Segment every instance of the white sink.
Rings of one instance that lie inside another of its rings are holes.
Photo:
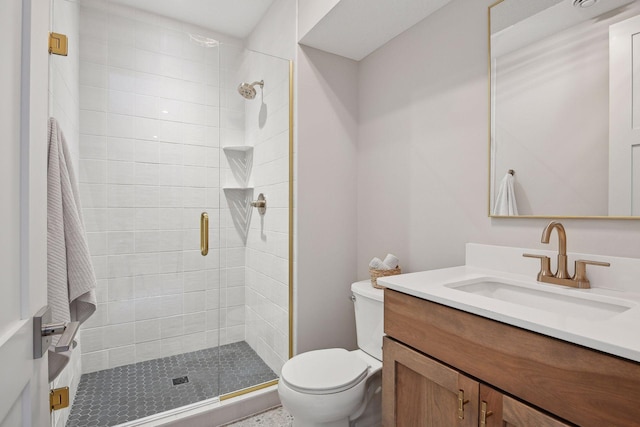
[[[509,282],[502,279],[489,277],[444,285],[452,289],[483,297],[519,305],[569,317],[581,318],[591,320],[604,320],[609,319],[632,308],[635,304],[622,300],[601,295],[597,295],[563,287],[554,288],[553,285],[532,285]]]
[[[530,253],[532,249],[473,244],[467,244],[466,253],[467,265],[404,274],[379,278],[378,282],[389,289],[486,318],[635,361],[640,363],[640,335],[637,331],[640,320],[640,258],[611,257],[589,254],[570,254],[572,259],[593,259],[610,263],[612,268],[588,270],[592,289],[579,289],[544,283],[536,282],[537,263],[522,258],[522,253]],[[547,256],[556,256],[554,251],[540,251]]]

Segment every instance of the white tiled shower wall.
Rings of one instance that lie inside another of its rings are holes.
[[[241,288],[228,286],[221,296],[223,304],[244,304],[245,325],[237,333],[242,333],[249,345],[278,375],[282,365],[288,358],[288,216],[289,80],[289,61],[255,52],[239,49],[237,55],[231,55],[238,62],[222,69],[221,79],[228,90],[224,92],[221,109],[221,123],[229,128],[242,127],[243,132],[225,132],[221,137],[222,146],[226,147],[221,158],[221,179],[225,196],[221,201],[222,235],[226,237],[223,247],[246,250],[246,260],[243,277],[235,276],[234,280],[247,286]],[[264,79],[264,90],[256,84],[256,98],[247,101],[237,93],[236,86],[242,82],[253,83]],[[264,217],[248,205],[259,193],[265,193],[268,209]],[[229,146],[251,147],[247,151],[230,150]]]
[[[289,62],[283,59],[248,51],[241,68],[241,75],[249,82],[264,80],[264,90],[258,90],[255,100],[245,102],[245,137],[247,145],[253,146],[252,177],[254,185],[253,199],[263,192],[267,200],[267,211],[262,217],[255,208],[251,213],[246,246],[246,340],[262,359],[279,375],[283,364],[289,357],[288,327],[289,323],[289,228]]]
[[[220,197],[220,229],[221,246],[227,253],[232,252],[234,256],[233,260],[228,259],[226,267],[222,272],[222,281],[227,285],[220,289],[219,297],[221,306],[234,307],[234,315],[242,318],[242,322],[237,321],[227,325],[226,331],[229,342],[245,340],[245,312],[244,299],[245,277],[245,242],[243,231],[247,208],[246,191],[235,189],[246,186],[251,165],[245,162],[250,159],[243,156],[237,156],[221,148],[220,153],[220,175],[222,191]],[[221,56],[225,58],[220,63],[220,147],[243,146],[245,141],[244,120],[244,99],[237,93],[238,79],[238,71],[245,48],[226,44],[221,47]],[[228,155],[238,161],[231,171]],[[229,187],[235,190],[223,190]]]
[[[220,250],[219,176],[220,136],[243,135],[242,128],[228,121],[220,123],[218,58],[219,46],[203,47],[190,40],[189,33],[220,40],[220,35],[165,18],[103,2],[83,2],[80,13],[80,186],[88,237],[98,280],[98,311],[83,327],[82,370],[88,372],[199,349],[244,339],[244,304],[219,307],[222,286],[244,285],[244,247]],[[202,258],[199,249],[199,221],[202,210],[210,214],[210,253]]]
[[[52,31],[67,34],[69,43],[69,52],[68,56],[49,55],[49,116],[56,118],[63,132],[71,154],[72,167],[76,174],[77,180],[79,169],[79,89],[78,85],[79,65],[79,10],[78,3],[56,0],[52,5],[51,27]],[[78,340],[80,346],[71,353],[69,364],[65,368],[53,382],[51,388],[63,387],[68,386],[70,390],[70,403],[73,403],[81,375],[81,361],[80,356],[81,340]],[[70,409],[66,408],[53,412],[51,419],[51,426],[64,426],[68,418]]]

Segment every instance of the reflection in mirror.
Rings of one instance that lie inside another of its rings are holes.
[[[640,35],[640,4],[640,0],[505,0],[490,7],[490,71],[491,103],[490,138],[490,214],[494,216],[518,215],[523,216],[619,217],[640,216],[640,86]],[[509,169],[516,171],[511,179],[506,175]]]

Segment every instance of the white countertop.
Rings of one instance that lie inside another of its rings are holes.
[[[378,283],[397,291],[491,319],[614,355],[640,362],[640,292],[633,292],[602,288],[578,289],[537,282],[534,274],[521,274],[467,265],[456,267],[377,278]],[[498,278],[534,287],[561,295],[571,296],[580,293],[587,299],[594,297],[604,301],[623,305],[630,308],[622,312],[603,319],[586,319],[551,311],[544,307],[528,307],[466,292],[445,286],[452,283],[477,280],[481,278]]]

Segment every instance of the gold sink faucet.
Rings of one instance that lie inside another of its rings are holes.
[[[580,288],[590,288],[590,283],[586,275],[586,265],[611,266],[606,262],[602,262],[586,260],[579,260],[575,261],[575,273],[572,278],[569,274],[567,268],[566,239],[566,233],[562,223],[555,221],[551,221],[544,229],[542,234],[541,243],[549,244],[551,234],[554,229],[557,231],[559,242],[557,260],[557,270],[555,274],[551,272],[550,263],[550,258],[544,255],[528,254],[523,254],[524,257],[539,258],[541,261],[541,268],[537,276],[537,280],[541,282],[549,283]]]
[[[558,248],[557,263],[557,271],[553,276],[559,279],[566,279],[570,278],[567,269],[566,240],[566,233],[563,225],[556,221],[551,221],[544,229],[542,233],[541,243],[549,244],[551,233],[555,228],[557,232],[559,244]]]

